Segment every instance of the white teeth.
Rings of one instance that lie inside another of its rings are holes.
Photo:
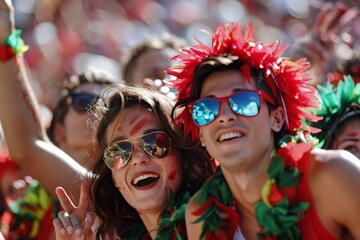
[[[219,140],[220,142],[226,140],[231,139],[236,137],[240,137],[244,135],[242,134],[241,134],[238,132],[230,132],[232,133],[228,133],[222,134],[219,138]]]
[[[133,182],[135,185],[141,180],[143,180],[147,178],[156,178],[160,177],[156,174],[145,174],[140,176],[139,176],[134,179]]]

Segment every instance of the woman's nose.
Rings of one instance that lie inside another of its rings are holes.
[[[131,162],[134,166],[143,164],[147,164],[150,160],[150,156],[138,145],[136,144],[134,147],[133,153],[132,155]]]

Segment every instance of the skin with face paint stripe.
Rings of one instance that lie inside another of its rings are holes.
[[[157,228],[153,225],[161,212],[167,207],[170,191],[176,192],[180,185],[181,181],[181,167],[179,153],[174,148],[167,156],[158,159],[150,156],[141,149],[136,142],[131,159],[125,167],[119,170],[113,170],[112,173],[114,182],[117,187],[127,202],[138,211],[146,226],[150,228]],[[144,109],[128,108],[123,110],[113,123],[109,125],[106,135],[114,139],[107,138],[108,145],[119,139],[127,139],[142,135],[149,131],[158,130],[162,130],[160,125],[151,111]],[[155,185],[150,184],[151,188],[143,187],[136,187],[133,180],[142,175],[142,176],[155,175],[159,177]]]
[[[340,129],[337,137],[332,144],[331,149],[343,149],[348,151],[355,155],[356,157],[360,159],[360,120],[358,119],[352,119],[344,124]]]

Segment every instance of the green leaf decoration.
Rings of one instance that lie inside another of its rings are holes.
[[[295,168],[287,168],[283,173],[283,174],[277,177],[276,178],[279,189],[280,188],[296,187],[300,181],[301,179],[301,173]]]
[[[272,179],[276,176],[280,174],[284,171],[285,165],[283,161],[278,157],[277,156],[273,156],[272,159],[272,161],[268,169],[269,178]]]
[[[307,122],[310,126],[322,129],[322,131],[313,135],[318,139],[318,147],[322,147],[331,136],[334,129],[336,129],[339,120],[343,113],[347,111],[346,109],[353,104],[360,106],[360,83],[355,84],[351,76],[345,76],[343,80],[339,82],[335,88],[329,81],[325,86],[317,85],[318,92],[318,96],[320,100],[321,105],[321,109],[315,110],[315,114],[324,118],[317,122]]]
[[[268,169],[269,178],[272,186],[268,184],[264,186],[269,191],[263,191],[262,196],[268,202],[262,201],[255,204],[255,216],[259,226],[262,230],[256,234],[259,239],[263,238],[301,240],[301,233],[296,223],[305,215],[309,207],[309,202],[290,202],[286,193],[283,189],[296,188],[300,182],[302,174],[296,167],[286,167],[285,161],[295,162],[291,159],[283,159],[273,151],[271,162]],[[199,194],[198,203],[200,207],[195,213],[200,215],[195,221],[195,223],[203,222],[202,239],[208,239],[207,236],[216,236],[220,238],[220,233],[231,234],[225,237],[232,240],[235,230],[239,225],[238,218],[234,217],[239,215],[234,206],[234,200],[231,192],[222,173],[220,166],[213,177],[206,182],[200,190]],[[292,150],[296,147],[296,143],[314,141],[314,138],[306,136],[299,131],[298,135],[292,136],[288,135],[281,139],[281,146],[286,148],[286,143],[290,142],[294,145]],[[230,215],[234,218],[224,219],[224,215]],[[290,154],[286,156],[294,156]],[[288,148],[283,149],[288,150]]]

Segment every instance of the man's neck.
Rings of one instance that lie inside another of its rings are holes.
[[[238,207],[245,208],[254,213],[254,206],[257,202],[261,200],[261,191],[265,183],[269,178],[267,171],[271,161],[271,152],[263,155],[263,156],[267,156],[260,161],[254,159],[254,162],[258,162],[258,164],[253,164],[251,168],[244,169],[243,171],[239,170],[235,171],[229,171],[225,168],[222,168],[224,176],[231,191],[234,197],[234,199]]]

